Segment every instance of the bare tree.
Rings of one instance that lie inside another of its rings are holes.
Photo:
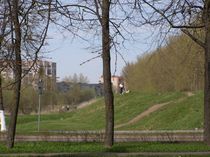
[[[110,22],[110,18],[109,14],[110,10],[110,1],[106,0],[103,0],[102,3],[102,16],[101,20],[102,30],[102,52],[103,64],[103,68],[104,88],[104,93],[105,105],[106,119],[106,123],[105,142],[105,146],[110,147],[113,145],[114,137],[114,98],[112,88],[111,76],[110,57],[110,49],[111,45],[109,22]],[[96,4],[95,4],[96,6],[98,5]]]
[[[6,12],[7,14],[7,8],[5,7],[1,7],[3,8],[0,8],[1,9],[0,20],[1,27],[0,32],[0,109],[1,113],[0,114],[2,123],[1,126],[1,131],[6,131],[6,125],[4,113],[3,97],[2,82],[2,72],[5,68],[4,60],[8,57],[6,53],[5,55],[5,51],[2,48],[6,42],[5,42],[4,38],[8,35],[8,31],[6,29],[8,22],[8,18]],[[1,1],[0,4],[4,4],[5,2],[6,1]]]
[[[7,68],[9,65],[12,69],[14,74],[14,98],[15,102],[11,109],[7,140],[7,144],[10,149],[14,146],[14,141],[16,129],[16,125],[18,113],[20,99],[21,79],[28,73],[22,74],[22,60],[31,60],[35,62],[32,65],[28,70],[29,72],[34,65],[38,57],[38,54],[43,46],[44,46],[44,42],[46,38],[48,28],[50,19],[50,13],[51,1],[44,2],[46,1],[11,0],[5,0],[1,2],[0,10],[4,10],[4,14],[0,14],[2,22],[1,23],[5,24],[4,31],[1,35],[1,49],[0,49],[3,53],[1,54],[1,58],[3,61],[7,61]],[[41,11],[45,8],[45,12]]]
[[[19,17],[19,2],[18,0],[14,0],[10,2],[8,2],[10,11],[11,22],[12,28],[13,26],[14,32],[15,40],[12,39],[13,45],[13,49],[15,56],[14,72],[15,78],[14,78],[16,83],[15,84],[15,91],[14,89],[15,95],[15,103],[13,107],[12,108],[10,119],[9,127],[8,132],[8,139],[7,137],[8,143],[8,147],[11,148],[14,146],[14,138],[15,134],[17,117],[19,104],[20,98],[21,80],[22,71],[21,58],[21,31]]]
[[[106,115],[105,142],[105,147],[110,147],[113,145],[114,137],[114,98],[112,90],[111,75],[111,52],[113,51],[118,55],[122,56],[118,50],[118,46],[123,43],[126,39],[124,33],[129,34],[129,38],[132,34],[127,28],[128,20],[130,19],[133,8],[131,10],[130,4],[125,1],[119,2],[121,1],[102,0],[86,1],[74,0],[70,2],[62,3],[60,1],[56,1],[56,5],[53,10],[55,10],[60,16],[59,20],[52,20],[52,22],[71,32],[74,36],[81,38],[85,41],[99,45],[92,53],[96,54],[96,56],[86,62],[88,62],[97,58],[102,58],[103,66],[104,90],[104,95]],[[101,43],[98,42],[98,37],[101,37]]]
[[[134,2],[136,7],[144,18],[146,23],[154,25],[158,25],[165,29],[179,29],[191,38],[195,42],[203,48],[205,52],[205,73],[204,106],[204,141],[210,146],[210,85],[209,87],[210,81],[210,0],[175,0],[177,1],[172,0],[166,1],[162,0],[158,1],[152,0],[135,0]],[[142,13],[143,8],[148,7],[146,12]],[[168,32],[170,31],[165,31]]]
[[[8,50],[11,55],[10,63],[13,68],[14,74],[15,90],[14,88],[15,98],[15,103],[11,111],[7,142],[10,149],[14,146],[14,141],[16,129],[16,125],[19,105],[22,74],[22,62],[23,58],[25,59],[32,58],[36,61],[38,53],[43,45],[45,40],[49,23],[50,20],[57,24],[55,20],[50,18],[51,5],[51,1],[46,2],[44,1],[29,1],[13,0],[11,1],[7,0],[5,4],[8,10],[9,21],[10,37],[6,40],[11,41],[5,46],[9,46]],[[95,7],[95,10],[91,9],[91,8],[84,5],[74,4],[63,6],[57,1],[53,4],[56,10],[59,14],[63,16],[67,16],[71,20],[76,21],[76,24],[81,24],[81,22],[86,21],[89,28],[95,25],[102,25],[103,38],[102,43],[103,47],[103,51],[104,77],[105,82],[104,87],[106,92],[105,97],[107,114],[106,145],[111,147],[113,143],[114,114],[113,105],[113,95],[111,85],[110,58],[110,41],[109,26],[110,20],[109,15],[110,1],[103,1],[103,4],[99,1],[95,1],[94,3],[84,2],[84,3],[92,5]],[[40,26],[43,21],[47,21],[47,25],[41,29],[41,31],[36,32],[32,31]],[[85,14],[89,13],[91,19],[83,20]],[[72,7],[76,8],[76,15],[75,10],[69,11],[68,7]],[[99,8],[102,9],[102,15],[100,15]],[[92,13],[97,19],[92,18]],[[48,13],[46,16],[46,10]],[[66,30],[69,27],[65,27]],[[103,18],[107,18],[103,20]]]

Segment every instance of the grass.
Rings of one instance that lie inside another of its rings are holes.
[[[140,121],[127,127],[121,128],[123,130],[179,130],[190,129],[203,128],[203,92],[199,92],[194,95],[195,96],[187,97],[187,98],[177,102],[171,103],[170,104],[163,107],[157,111],[152,113],[151,114]]]
[[[156,104],[162,103],[178,99],[183,96],[183,94],[178,92],[162,93],[137,93],[133,92],[135,93],[130,93],[126,95],[116,97],[115,114],[115,124],[120,124],[126,122],[130,120],[144,111],[150,107]]]
[[[202,143],[197,142],[193,143],[167,143],[153,142],[131,143],[116,143],[113,147],[109,149],[104,147],[102,143],[77,143],[61,142],[63,143],[55,142],[17,142],[14,148],[13,149],[9,149],[2,143],[0,143],[0,155],[6,153],[58,153],[65,152],[69,153],[78,152],[127,152],[199,152],[210,151],[210,147]]]
[[[58,130],[99,130],[104,129],[105,123],[105,117],[104,104],[103,99],[99,99],[98,101],[91,105],[87,107],[73,112],[41,115],[41,131]],[[159,103],[167,102],[169,101],[176,100],[184,96],[184,94],[178,92],[164,93],[148,93],[133,92],[123,95],[117,95],[115,98],[115,124],[120,124],[126,122],[130,120],[153,105]],[[18,118],[17,133],[29,133],[33,132],[37,130],[37,115],[20,115]]]
[[[115,98],[115,124],[125,123],[141,113],[150,107],[156,104],[173,101],[169,104],[165,106],[145,117],[142,120],[135,123],[119,129],[120,130],[179,130],[201,128],[203,127],[203,92],[197,92],[194,96],[188,97],[182,93],[177,92],[167,93],[146,93],[132,92],[123,96],[117,95]],[[16,142],[14,149],[7,149],[3,143],[0,143],[0,155],[6,153],[12,153],[16,154],[21,153],[59,153],[100,152],[154,152],[197,152],[210,151],[210,147],[200,142],[182,143],[141,142],[139,143],[116,143],[110,150],[104,147],[103,143],[81,143],[59,142]],[[104,104],[101,98],[97,102],[85,108],[73,112],[48,114],[41,116],[41,131],[63,130],[99,130],[104,128]],[[21,134],[29,134],[34,133],[37,129],[37,115],[21,115],[18,118],[17,132]],[[190,156],[188,155],[180,155],[183,156]]]

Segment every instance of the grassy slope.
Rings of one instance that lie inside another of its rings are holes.
[[[56,130],[98,130],[104,128],[104,104],[102,99],[91,105],[82,109],[74,112],[54,114],[42,115],[41,118],[41,131]],[[177,100],[184,95],[180,93],[166,93],[162,94],[158,93],[140,93],[132,92],[122,96],[118,95],[115,99],[115,123],[118,124],[123,123],[128,121],[142,112],[153,105],[159,103],[167,102],[173,100]],[[33,115],[28,116],[24,115],[23,116],[19,116],[18,121],[17,131],[20,133],[27,132],[33,132],[37,130],[37,116]]]
[[[187,129],[202,128],[203,124],[201,123],[202,121],[203,107],[202,102],[203,98],[203,94],[201,93],[196,93],[196,95],[175,103],[173,102],[165,106],[159,110],[142,119],[142,120],[134,124],[118,129],[121,130],[136,130],[167,129]],[[99,130],[104,128],[104,104],[102,99],[95,103],[85,108],[78,110],[74,112],[54,114],[42,115],[41,118],[41,131],[56,130]],[[136,116],[150,107],[155,104],[160,103],[171,101],[175,101],[180,100],[181,97],[184,97],[184,94],[178,93],[167,93],[163,94],[153,93],[140,93],[132,92],[122,96],[118,94],[115,98],[115,124],[119,124],[127,122]],[[29,116],[25,115],[23,116],[19,116],[17,130],[22,133],[25,132],[33,132],[37,130],[37,116],[33,115]]]
[[[180,93],[167,93],[163,94],[153,93],[149,94],[141,93],[130,93],[130,94],[122,96],[122,97],[120,96],[116,97],[115,114],[115,120],[116,118],[115,124],[119,124],[124,123],[130,120],[144,111],[150,107],[156,104],[157,104],[174,100],[176,100],[181,97],[184,96]]]
[[[159,130],[166,129],[172,130],[181,129],[189,129],[202,128],[203,126],[203,92],[199,92],[194,95],[194,96],[186,98],[179,102],[172,103],[168,105],[165,106],[159,110],[155,112],[154,112],[140,121],[128,127],[121,128],[121,129],[126,130],[156,130],[161,129]]]

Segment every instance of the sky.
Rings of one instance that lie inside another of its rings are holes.
[[[61,32],[54,28],[50,28],[48,35],[49,39],[47,41],[47,46],[46,48],[47,52],[45,55],[46,60],[52,61],[57,63],[57,77],[60,82],[62,79],[75,73],[78,74],[82,73],[83,75],[88,77],[89,83],[98,83],[99,78],[102,74],[102,58],[97,58],[86,63],[80,66],[80,64],[96,56],[95,54],[92,54],[90,49],[88,49],[89,43],[81,39],[75,38],[73,39],[72,35],[66,31]],[[120,48],[119,50],[126,62],[135,62],[138,56],[147,51],[151,48],[151,41],[148,37],[150,36],[147,29],[143,28],[136,33],[135,41],[129,40],[125,45],[126,48]],[[113,52],[112,55],[111,63],[112,71],[112,75],[121,75],[122,69],[126,64],[120,56],[117,57],[117,68],[115,65],[116,58]],[[115,71],[116,68],[116,73]]]

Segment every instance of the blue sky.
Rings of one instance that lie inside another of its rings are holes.
[[[72,35],[66,31],[62,32],[57,31],[55,28],[51,28],[49,32],[49,36],[47,50],[49,53],[45,55],[48,59],[57,63],[57,77],[61,80],[66,76],[72,75],[75,73],[81,73],[88,77],[90,83],[98,83],[99,78],[102,74],[102,59],[100,58],[95,59],[81,66],[80,64],[85,61],[97,55],[91,53],[91,50],[86,47],[90,46],[84,41],[80,39],[76,38],[72,39]],[[123,55],[124,59],[128,62],[136,61],[137,56],[147,51],[151,48],[151,42],[149,31],[145,28],[140,29],[142,30],[138,30],[135,37],[136,41],[131,41],[126,42],[125,47],[127,48],[120,48],[119,50]],[[116,75],[120,75],[123,67],[125,66],[125,62],[118,55],[117,64],[117,68]],[[114,74],[115,64],[115,55],[112,55],[112,74]]]

